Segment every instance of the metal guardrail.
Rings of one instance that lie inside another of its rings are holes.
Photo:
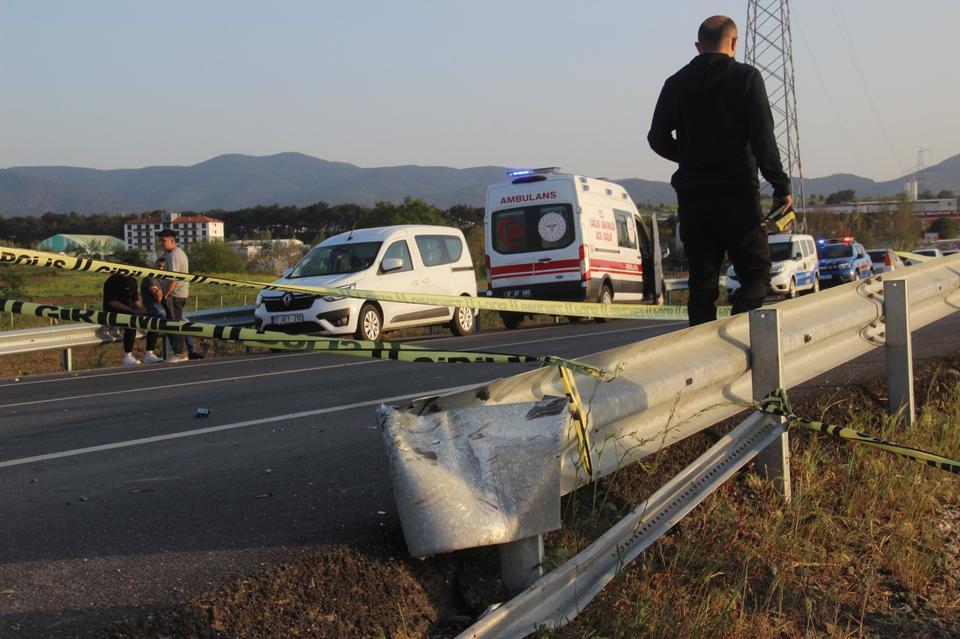
[[[509,546],[551,529],[533,531],[518,520],[536,504],[524,503],[524,496],[505,492],[513,483],[497,483],[513,469],[501,464],[485,440],[483,426],[497,421],[491,411],[511,405],[518,414],[533,410],[550,397],[564,398],[564,390],[556,370],[540,369],[446,396],[423,399],[397,410],[381,408],[380,419],[391,465],[391,477],[408,547],[415,557],[479,545],[469,536],[457,541],[446,530],[409,526],[408,521],[459,522],[458,529],[469,530],[471,519],[484,517],[484,510],[518,514],[504,519],[499,529],[486,529],[486,543]],[[591,461],[597,477],[610,473],[743,410],[753,399],[749,317],[740,315],[581,358],[584,362],[618,373],[610,382],[597,382],[578,374],[577,382],[590,414]],[[880,276],[777,304],[782,374],[779,385],[788,389],[885,344],[886,326],[883,280],[905,280],[909,294],[909,326],[917,329],[960,309],[960,254],[897,271],[895,276]],[[526,481],[548,499],[554,499],[590,481],[579,462],[576,434],[565,428],[559,485],[549,489],[530,476]],[[533,598],[516,606],[536,606],[540,624],[552,619],[551,596],[539,581],[521,596]],[[478,428],[448,448],[437,447],[447,426],[455,421]],[[437,478],[424,464],[429,464],[443,472],[442,491],[431,481]],[[471,496],[466,509],[455,500],[466,494]],[[464,636],[501,636],[470,630]],[[470,479],[479,475],[486,483],[469,485]]]
[[[71,323],[67,324],[0,332],[0,356],[5,355],[46,350],[63,350],[64,370],[70,370],[70,350],[76,347],[111,343],[122,339],[122,329]],[[252,324],[254,306],[244,306],[207,309],[186,313],[185,318],[208,323],[245,325]]]

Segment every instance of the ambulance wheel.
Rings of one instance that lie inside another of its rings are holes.
[[[379,311],[375,305],[366,302],[361,308],[358,319],[358,323],[355,335],[357,339],[371,341],[376,341],[380,340],[382,333],[382,317]]]
[[[580,322],[583,318],[579,316],[567,316],[568,321],[571,323],[576,323]]]
[[[608,305],[613,303],[613,292],[608,284],[604,284],[601,289],[599,299],[599,303]],[[598,317],[593,320],[598,323],[603,323],[607,321],[608,318]]]
[[[458,307],[454,309],[453,316],[449,324],[450,329],[453,334],[459,336],[465,336],[473,332],[476,327],[475,321],[476,317],[472,308],[466,308]]]
[[[504,311],[500,313],[500,318],[506,329],[513,330],[519,327],[523,319],[523,314],[515,312]]]
[[[797,286],[795,278],[791,278],[790,283],[788,289],[786,293],[786,299],[793,299],[797,297]]]

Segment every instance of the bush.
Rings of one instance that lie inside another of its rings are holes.
[[[246,265],[243,259],[229,246],[221,241],[194,243],[185,249],[189,259],[189,265],[191,273],[241,273],[246,271]]]
[[[23,297],[26,291],[28,276],[26,267],[8,266],[0,267],[0,297],[17,299]]]

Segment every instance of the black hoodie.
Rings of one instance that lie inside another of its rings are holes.
[[[662,157],[680,164],[671,181],[681,201],[730,197],[737,198],[755,196],[759,187],[757,171],[773,186],[775,197],[790,194],[790,181],[783,169],[773,131],[773,120],[762,77],[758,70],[723,53],[705,53],[699,55],[665,82],[656,106],[648,138],[651,148]]]

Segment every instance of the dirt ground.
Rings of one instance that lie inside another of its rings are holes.
[[[399,529],[388,547],[326,547],[289,564],[235,581],[170,609],[143,611],[143,616],[112,627],[91,629],[91,636],[121,639],[185,637],[217,638],[236,637],[396,638],[453,637],[470,625],[489,605],[507,600],[498,576],[498,558],[495,548],[477,549],[421,560],[408,557]],[[815,416],[841,423],[850,412],[882,413],[886,408],[886,380],[877,379],[838,390],[813,389],[791,395],[797,414]],[[960,356],[956,355],[918,366],[915,372],[918,408],[952,390],[960,377]],[[610,481],[650,483],[655,489],[705,449],[716,436],[706,432],[677,444],[676,452],[655,477],[627,468],[615,474]],[[945,562],[960,567],[960,510],[949,509],[940,525],[944,538]],[[923,614],[911,606],[910,593],[902,593],[900,605],[906,619]],[[909,620],[903,625],[882,630],[881,637],[911,635]],[[714,432],[726,431],[735,420],[728,420],[728,424],[716,426]]]

